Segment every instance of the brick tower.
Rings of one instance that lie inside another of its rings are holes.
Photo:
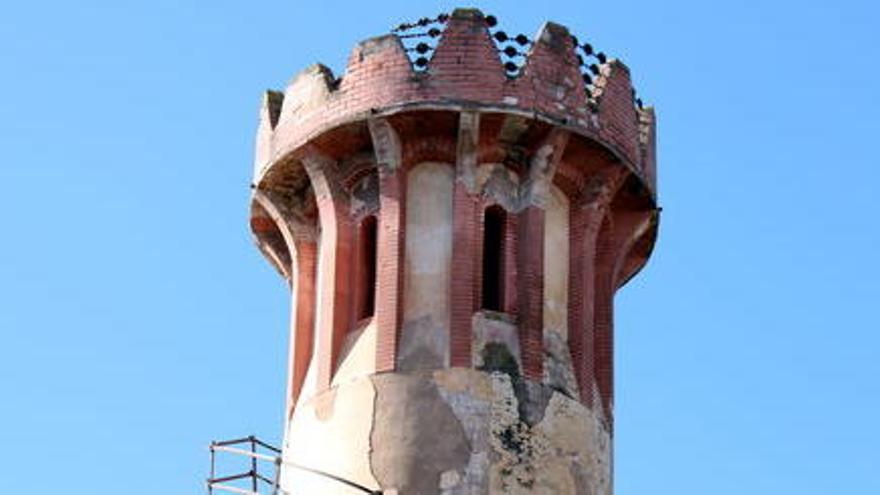
[[[612,493],[613,295],[648,261],[657,233],[654,112],[635,97],[628,68],[552,22],[543,26],[534,38],[503,32],[496,19],[471,8],[399,26],[392,32],[357,44],[341,77],[319,64],[303,70],[284,91],[264,95],[257,139],[250,224],[260,249],[291,286],[292,300],[289,379],[281,484],[288,494],[357,494],[360,487],[387,494],[608,494]]]

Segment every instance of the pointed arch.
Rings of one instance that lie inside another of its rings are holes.
[[[286,220],[284,215],[267,193],[257,190],[253,196],[253,209],[257,213],[261,211],[273,222],[276,231],[283,239],[288,261],[288,279],[291,285],[291,331],[289,341],[287,401],[286,407],[287,417],[291,415],[303,388],[306,376],[314,354],[314,332],[317,255],[317,244],[310,232],[295,232],[296,228],[293,223]]]

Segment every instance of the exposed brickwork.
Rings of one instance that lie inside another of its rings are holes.
[[[278,196],[260,190],[255,196],[254,209],[261,214],[252,216],[251,225],[254,232],[259,234],[261,243],[276,241],[275,236],[280,234],[285,245],[272,247],[273,252],[284,250],[284,257],[275,252],[271,259],[282,264],[286,259],[290,266],[280,267],[283,274],[291,280],[292,296],[291,332],[288,369],[289,377],[286,410],[289,416],[300,393],[312,354],[314,339],[314,321],[316,305],[315,290],[317,255],[317,246],[314,238],[299,225],[294,222],[288,222],[286,213],[272,200]]]
[[[454,367],[471,367],[472,318],[477,306],[479,290],[480,258],[479,247],[482,243],[478,238],[478,222],[482,221],[478,216],[477,200],[468,194],[467,187],[462,180],[457,180],[454,187],[453,200],[453,260],[451,276],[450,299],[450,364]]]
[[[533,206],[524,210],[520,216],[518,235],[518,271],[517,275],[518,301],[517,300],[520,343],[522,358],[523,375],[530,379],[541,380],[543,373],[543,295],[544,275],[543,271],[544,241],[544,210]]]
[[[592,262],[587,242],[588,210],[577,206],[570,211],[569,222],[569,301],[568,320],[569,332],[568,339],[574,372],[579,386],[580,397],[586,405],[591,406],[592,393],[591,389],[592,379],[592,326],[589,319],[590,314],[587,299],[592,296],[591,286],[587,285]]]
[[[653,108],[647,108],[639,112],[640,122],[640,135],[641,169],[644,179],[647,183],[652,185],[652,189],[656,190],[657,179],[656,176],[656,116]]]
[[[377,281],[376,286],[376,372],[393,371],[396,367],[396,359],[401,328],[403,305],[403,285],[405,254],[405,237],[406,173],[404,167],[404,150],[398,134],[391,123],[384,119],[370,119],[368,123],[374,155],[379,169],[379,225],[376,270]]]
[[[380,36],[357,44],[340,79],[320,65],[301,72],[283,92],[267,92],[262,103],[257,137],[251,227],[261,250],[292,285],[294,305],[290,353],[289,410],[314,397],[330,397],[348,381],[383,372],[396,379],[415,369],[438,371],[447,367],[493,371],[491,380],[511,379],[523,425],[531,425],[533,410],[546,406],[533,392],[544,386],[604,421],[601,433],[611,435],[614,395],[613,298],[616,290],[639,271],[649,258],[657,234],[655,120],[653,109],[634,105],[629,69],[618,60],[601,60],[591,96],[586,95],[573,42],[566,28],[549,22],[536,36],[521,70],[504,67],[482,13],[464,8],[451,15],[431,56],[415,71],[397,35]],[[409,180],[419,185],[426,162],[440,163],[429,187],[407,191]],[[364,220],[376,216],[375,261],[365,245]],[[554,263],[552,246],[568,232],[568,263]],[[315,407],[322,414],[332,414],[333,405],[325,401]],[[486,209],[491,207],[490,228],[486,236]],[[373,289],[374,312],[365,311]],[[568,201],[549,196],[559,189]],[[375,262],[375,288],[368,283]]]
[[[589,111],[586,100],[586,94],[583,90],[575,52],[568,31],[563,27],[549,22],[540,33],[524,67],[521,76],[508,83],[515,89],[511,92],[520,100],[522,105],[534,108],[549,115],[559,115],[571,122],[575,122],[584,127],[591,127],[588,117]]]
[[[391,371],[395,369],[396,356],[402,315],[405,232],[405,170],[383,172],[380,177],[380,210],[377,261],[376,317],[377,326],[376,371]]]
[[[299,73],[284,91],[264,94],[257,133],[250,226],[259,248],[291,285],[292,300],[286,440],[282,481],[291,492],[328,493],[319,480],[289,466],[312,466],[388,493],[583,493],[610,495],[614,391],[613,294],[646,264],[657,236],[655,112],[635,101],[628,67],[574,41],[565,27],[548,22],[531,41],[525,36],[509,37],[521,46],[511,52],[500,48],[506,36],[476,9],[460,9],[449,15],[402,25],[401,30],[419,29],[438,44],[417,49],[417,38],[385,34],[356,45],[340,78],[318,64]],[[578,53],[599,61],[581,63]],[[524,54],[521,66],[508,61]],[[583,78],[581,69],[599,73]]]
[[[604,78],[601,82],[604,86],[599,97],[599,137],[609,143],[627,157],[639,163],[639,171],[645,165],[640,163],[639,148],[639,117],[636,109],[631,103],[631,97],[632,87],[628,68],[620,62],[615,60],[604,69],[615,76]]]
[[[318,208],[322,227],[320,253],[316,324],[317,342],[317,381],[319,389],[329,387],[343,341],[349,330],[352,296],[351,264],[353,257],[353,228],[349,214],[348,196],[340,187],[341,182],[336,173],[336,164],[313,150],[304,157],[305,166],[316,192]]]
[[[481,14],[475,11],[458,11],[449,20],[426,72],[415,73],[396,35],[380,36],[360,43],[351,54],[346,70],[337,84],[328,69],[317,65],[300,73],[286,91],[279,115],[275,117],[270,107],[272,101],[267,96],[258,141],[257,170],[262,170],[273,160],[295,150],[314,137],[338,125],[368,116],[393,113],[420,104],[453,108],[502,108],[531,115],[568,127],[580,134],[601,139],[635,171],[653,164],[653,140],[639,140],[640,128],[645,125],[647,135],[653,123],[652,113],[643,118],[633,105],[629,71],[623,64],[613,60],[604,64],[595,84],[602,89],[597,110],[588,105],[582,87],[574,48],[564,27],[548,23],[538,36],[519,76],[511,79],[506,76]]]
[[[293,334],[291,338],[290,377],[290,385],[288,414],[299,395],[312,357],[316,302],[316,291],[317,246],[316,242],[300,241],[295,244],[297,266],[296,270],[297,278],[293,285],[294,296],[293,307]]]
[[[478,200],[473,194],[476,189],[476,173],[479,145],[479,133],[480,123],[479,114],[475,112],[461,112],[459,119],[458,134],[456,150],[456,177],[453,194],[453,263],[451,269],[449,293],[450,303],[450,367],[472,367],[472,317],[478,307],[480,262],[478,226],[482,212],[478,207]]]
[[[504,273],[505,277],[504,286],[504,295],[503,306],[504,312],[512,316],[517,316],[519,312],[518,307],[519,296],[518,287],[519,280],[518,277],[518,257],[519,245],[518,241],[519,233],[519,215],[509,214],[506,219],[504,246],[503,250],[504,256]]]
[[[602,224],[596,244],[594,271],[593,342],[594,375],[599,396],[595,404],[603,406],[606,417],[611,420],[611,411],[613,392],[613,300],[614,287],[613,283],[614,259],[614,245],[613,230],[610,218],[606,216]]]

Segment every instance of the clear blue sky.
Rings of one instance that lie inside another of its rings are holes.
[[[388,1],[195,2],[156,0],[145,2],[6,2],[0,9],[0,354],[0,493],[198,494],[207,468],[206,444],[212,439],[254,433],[277,442],[282,419],[288,302],[285,286],[252,245],[247,228],[247,199],[259,97],[264,88],[283,88],[289,76],[316,60],[339,70],[355,42],[404,21],[450,9],[453,3]],[[476,2],[511,31],[533,34],[544,20],[559,21],[632,68],[641,96],[659,110],[659,194],[664,208],[660,239],[649,266],[617,296],[616,494],[880,494],[880,349],[878,252],[880,101],[879,10],[870,1],[586,2],[544,0],[536,2]]]

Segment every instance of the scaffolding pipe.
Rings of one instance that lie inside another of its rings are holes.
[[[213,487],[219,490],[235,493],[246,495],[260,495],[259,492],[252,491],[231,486],[227,485],[218,484]]]
[[[242,449],[231,447],[216,445],[211,448],[215,451],[222,451],[254,458],[263,460],[271,462],[275,462],[276,456],[271,456],[264,454],[257,453]]]

